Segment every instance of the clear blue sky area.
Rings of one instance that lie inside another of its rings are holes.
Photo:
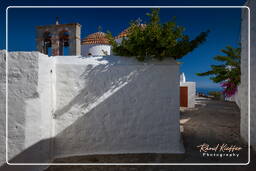
[[[197,83],[197,87],[203,88],[207,87],[214,88],[218,88],[220,85],[212,83],[207,77],[199,77],[195,75],[195,73],[209,70],[211,65],[217,63],[212,59],[216,55],[221,54],[220,50],[224,48],[228,45],[235,46],[240,42],[240,37],[241,9],[161,9],[160,12],[161,22],[166,22],[176,15],[176,20],[177,24],[185,27],[186,29],[185,33],[193,38],[201,32],[209,29],[210,32],[206,42],[192,52],[185,56],[181,60],[181,72],[184,72],[188,81],[194,81]],[[138,18],[142,19],[142,21],[147,21],[148,18],[144,15],[151,10],[149,9],[136,8],[129,9],[125,8],[119,9],[104,9],[94,8],[72,9],[68,8],[64,9],[38,9],[23,9],[11,8],[8,12],[9,16],[8,21],[9,22],[8,31],[9,51],[35,51],[35,26],[54,24],[56,16],[60,16],[60,23],[72,23],[79,22],[82,26],[82,31],[81,38],[85,37],[89,34],[98,31],[98,26],[102,27],[104,31],[110,30],[114,35],[116,35],[129,26],[129,22]],[[220,4],[216,4],[216,1],[197,1],[193,4],[187,1],[173,1],[168,3],[160,1],[149,1],[146,3],[140,2],[116,4],[112,0],[110,4],[102,3],[95,3],[89,1],[90,5],[243,5],[245,0],[238,0],[232,3],[228,0],[218,1]],[[0,19],[4,19],[0,23],[3,24],[5,15],[2,5]],[[5,49],[5,41],[0,41],[0,49]],[[0,27],[0,31],[1,35],[4,35],[5,31],[4,27]],[[66,5],[89,5],[74,3],[72,4],[63,4]],[[31,5],[48,5],[44,3],[30,4]],[[17,4],[7,3],[4,5],[17,5]],[[54,0],[50,5],[61,5],[59,4],[53,4]]]

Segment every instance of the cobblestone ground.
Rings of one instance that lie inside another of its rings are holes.
[[[58,159],[53,162],[70,162],[89,163],[120,162],[120,163],[125,162],[131,163],[138,162],[144,162],[148,163],[151,162],[164,163],[168,162],[177,163],[244,163],[248,162],[248,146],[240,138],[239,134],[240,118],[240,112],[235,103],[231,102],[216,101],[204,98],[197,98],[196,108],[192,109],[181,109],[181,127],[184,144],[186,151],[185,155],[150,154],[117,155],[104,155],[84,156],[80,156]],[[203,171],[208,170],[219,171],[223,170],[238,171],[256,170],[256,157],[255,152],[251,152],[251,163],[246,166],[219,166],[215,165],[211,166],[179,166],[175,165],[167,166],[161,166],[157,165],[149,166],[99,166],[51,166],[45,171],[139,171],[143,170],[150,171],[165,171],[180,170]],[[203,157],[197,146],[204,143],[208,144],[211,146],[215,146],[218,144],[223,145],[221,144],[235,145],[243,148],[238,154],[238,157]]]

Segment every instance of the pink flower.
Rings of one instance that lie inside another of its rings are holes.
[[[221,83],[221,87],[222,87],[224,88],[223,93],[225,96],[226,97],[230,97],[234,95],[235,95],[235,94],[237,90],[237,85],[229,79],[230,80],[228,80],[225,82]]]

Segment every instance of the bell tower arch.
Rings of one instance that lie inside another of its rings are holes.
[[[53,25],[37,26],[36,29],[36,46],[37,50],[41,52],[50,56],[74,55],[78,56],[81,55],[81,25],[78,23],[63,24],[59,24],[59,22],[55,22],[57,23]]]

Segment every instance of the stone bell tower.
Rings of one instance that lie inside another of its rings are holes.
[[[36,29],[36,49],[42,53],[47,54],[50,56],[75,55],[81,55],[81,42],[80,38],[81,34],[81,25],[78,23],[63,24],[59,24],[59,22],[57,18],[56,22],[57,23],[53,25],[37,26]]]

